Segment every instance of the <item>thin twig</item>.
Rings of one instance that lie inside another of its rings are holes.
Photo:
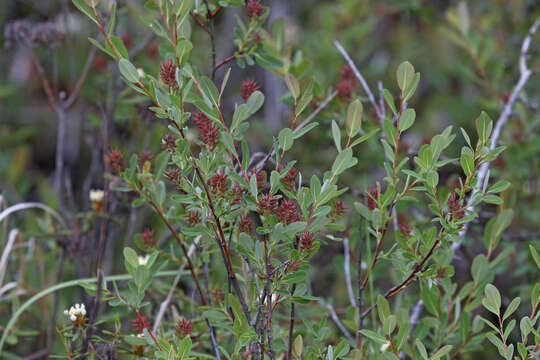
[[[347,289],[348,293],[350,302],[353,307],[356,307],[356,303],[352,286],[352,282],[350,270],[350,253],[349,240],[346,236],[344,239],[344,267]]]
[[[293,133],[297,133],[299,131],[315,118],[334,98],[338,94],[335,90],[301,123],[293,130]],[[266,163],[276,152],[272,149],[262,160],[258,162],[254,168],[256,173],[260,171],[264,167]]]
[[[530,28],[522,43],[519,61],[520,77],[513,89],[511,94],[503,108],[494,128],[491,139],[490,150],[492,150],[496,147],[503,128],[512,113],[513,106],[518,99],[520,93],[534,72],[527,67],[527,57],[530,47],[532,37],[540,26],[540,18],[538,18]],[[483,185],[484,180],[489,170],[491,162],[486,162],[481,165],[479,170],[476,184],[469,197],[466,208],[470,212],[474,211],[475,206],[472,204],[476,194],[478,193]],[[463,228],[459,234],[460,240],[452,244],[452,249],[454,252],[459,249],[464,239],[468,229],[468,223],[465,223]]]
[[[331,304],[325,304],[328,309],[330,313],[332,319],[340,330],[345,336],[349,341],[353,342],[355,340],[345,327],[337,315],[335,311],[335,310]]]
[[[359,232],[358,257],[357,274],[357,285],[358,289],[357,298],[357,302],[358,314],[362,314],[363,300],[363,293],[364,287],[362,283],[362,260],[363,256],[362,249],[362,230],[360,227]],[[356,339],[357,347],[359,347],[361,339],[361,335],[360,331],[362,330],[363,326],[363,318],[359,315],[357,330],[356,335]]]
[[[156,333],[159,326],[167,308],[171,301],[175,290],[185,269],[185,265],[182,265],[178,271],[178,273],[173,281],[173,282],[167,296],[164,301],[160,305],[159,310],[156,316],[153,328],[153,332]],[[190,247],[188,251],[188,256],[192,256],[197,244],[200,241],[201,237],[200,235],[195,238],[193,243]]]
[[[94,59],[97,49],[96,47],[92,47],[89,52],[84,66],[80,76],[70,95],[67,100],[64,101],[61,105],[66,109],[70,107],[76,100],[85,81],[91,67],[93,59]]]
[[[372,105],[374,108],[379,119],[385,119],[382,115],[381,109],[380,109],[373,94],[364,78],[361,74],[348,54],[338,40],[334,40],[334,44],[343,56],[349,65],[360,82]]]

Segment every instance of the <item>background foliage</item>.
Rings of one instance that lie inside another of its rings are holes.
[[[65,281],[96,277],[96,266],[101,262],[105,276],[129,272],[124,263],[125,246],[143,254],[142,233],[151,228],[169,264],[157,270],[175,274],[182,254],[159,215],[137,200],[134,193],[110,191],[106,221],[89,196],[90,190],[122,185],[104,160],[110,149],[120,149],[128,166],[131,153],[151,160],[154,176],[163,157],[162,140],[168,126],[149,109],[150,99],[136,94],[123,80],[116,59],[92,49],[88,36],[105,43],[94,23],[68,1],[8,1],[0,5],[0,17],[5,27],[0,77],[0,166],[1,210],[16,204],[37,202],[52,210],[28,209],[2,219],[0,238],[6,261],[0,263],[0,331],[30,297]],[[415,124],[400,138],[399,157],[410,157],[406,167],[413,169],[420,147],[451,125],[456,136],[441,159],[459,159],[467,142],[459,127],[468,133],[474,147],[478,138],[475,121],[482,110],[495,121],[518,79],[520,46],[532,23],[540,16],[540,6],[534,0],[457,2],[451,1],[279,1],[266,3],[270,10],[260,21],[265,61],[230,61],[215,72],[218,90],[229,66],[231,73],[220,104],[229,125],[237,104],[243,103],[241,82],[253,77],[265,97],[261,110],[250,116],[245,136],[254,159],[258,162],[271,148],[281,129],[290,126],[294,103],[285,72],[295,75],[304,93],[308,80],[313,80],[313,99],[298,121],[305,119],[341,84],[345,60],[333,43],[336,38],[347,51],[378,98],[378,80],[399,100],[395,69],[406,60],[422,75],[417,90],[406,106],[416,111]],[[400,326],[409,320],[420,297],[426,309],[404,352],[406,358],[424,356],[414,339],[421,339],[432,359],[449,343],[454,347],[439,358],[490,359],[499,356],[501,345],[488,334],[489,325],[474,318],[479,315],[495,324],[518,296],[522,300],[514,315],[518,325],[505,325],[516,356],[526,325],[519,320],[531,314],[538,299],[538,269],[532,256],[540,244],[539,229],[540,117],[538,113],[540,77],[532,75],[498,141],[507,148],[490,166],[491,185],[503,180],[512,184],[498,195],[502,199],[478,206],[478,215],[469,226],[465,243],[452,260],[442,253],[435,263],[444,265],[442,276],[430,273],[390,302],[388,313],[373,311],[366,319],[364,356],[388,358],[394,353],[380,349],[386,342],[383,324],[392,312]],[[388,156],[381,145],[381,131],[353,148],[357,163],[339,176],[339,189],[348,189],[342,196],[346,209],[344,216],[316,235],[320,248],[305,264],[305,299],[298,299],[296,335],[302,335],[304,355],[327,357],[329,344],[336,350],[357,343],[347,340],[330,315],[329,304],[354,338],[359,312],[351,305],[344,268],[349,260],[355,289],[360,248],[366,251],[365,234],[369,220],[359,215],[357,202],[369,207],[369,195],[387,175],[383,166]],[[91,304],[96,289],[89,283],[86,287],[70,286],[40,298],[24,311],[7,337],[3,350],[8,358],[70,354],[68,343],[81,340],[61,312],[75,303]],[[334,120],[345,148],[348,104],[358,98],[363,102],[362,133],[380,128],[379,119],[360,85],[349,96],[337,96],[315,118],[319,125],[301,137],[287,153],[285,165],[294,159],[306,187],[314,174],[322,179],[337,157]],[[147,25],[150,12],[141,1],[119,1],[113,32],[124,45],[131,61],[149,76],[159,79],[161,62],[171,53],[166,40],[152,33]],[[411,228],[415,235],[426,233],[432,219],[426,196],[396,204],[397,226],[383,248],[383,259],[373,267],[371,288],[364,293],[365,310],[405,276],[392,244],[403,243],[402,234]],[[208,331],[199,311],[194,285],[186,275],[178,286],[164,321],[163,338],[173,338],[176,320],[186,317],[194,320],[194,358],[212,353]],[[133,333],[135,313],[127,306],[104,309],[95,323],[106,330],[96,352],[106,357],[112,343],[120,357],[136,352],[137,340],[109,340]],[[243,7],[226,7],[213,18],[217,63],[236,52],[237,17],[248,23]],[[189,60],[201,75],[212,77],[212,53],[209,35],[190,15],[184,33],[190,33],[193,46]],[[466,319],[454,328],[464,332],[458,338],[434,329],[453,324],[441,304],[450,304],[466,286],[475,286],[475,306],[464,311]],[[153,277],[142,311],[152,324],[174,276]],[[209,263],[210,290],[222,289],[226,294],[226,274],[215,244],[213,252],[198,254],[201,273]],[[439,194],[444,204],[465,173],[459,160],[453,160],[438,171]],[[285,354],[290,303],[276,315],[276,359]],[[55,98],[73,100],[63,109],[54,109],[44,90],[38,62],[50,83]],[[536,72],[540,63],[538,35],[533,38],[527,65]],[[199,131],[193,123],[185,133],[192,150],[200,150]],[[232,354],[236,340],[225,335],[224,350]],[[102,1],[99,6],[105,19],[110,16],[110,2]],[[204,4],[195,0],[195,14],[205,15]],[[63,163],[62,178],[56,178],[59,152]],[[103,237],[107,245],[101,260],[98,250]],[[538,333],[529,338],[538,351]],[[81,75],[86,74],[79,92],[75,91]],[[127,279],[121,278],[117,282],[124,292]],[[458,288],[450,292],[449,277]],[[343,359],[359,355],[345,351]],[[16,237],[9,252],[10,234]],[[64,220],[58,222],[52,209]]]

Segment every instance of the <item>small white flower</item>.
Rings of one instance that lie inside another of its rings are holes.
[[[146,265],[149,259],[149,255],[144,255],[146,256],[138,256],[138,261],[139,265],[143,265],[142,266]]]
[[[144,78],[146,74],[145,73],[143,69],[142,68],[138,68],[137,71],[139,78]]]
[[[71,306],[69,310],[64,310],[64,314],[68,316],[69,317],[71,321],[75,321],[79,318],[83,318],[86,314],[85,304],[76,304],[73,306]]]
[[[104,192],[103,190],[91,189],[89,193],[89,195],[90,201],[95,202],[103,202]]]
[[[382,344],[380,348],[381,353],[382,352],[385,352],[390,346],[390,342],[385,342],[387,343]]]
[[[145,334],[144,333],[141,333],[137,334],[137,337],[140,338],[144,338],[145,336]]]

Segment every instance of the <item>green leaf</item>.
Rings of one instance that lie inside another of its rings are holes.
[[[132,249],[129,247],[125,247],[123,252],[124,254],[125,261],[134,268],[137,268],[138,266],[138,256],[136,252]]]
[[[383,95],[386,102],[395,116],[397,116],[397,112],[395,104],[391,93],[386,89],[383,90]]]
[[[284,151],[288,151],[292,146],[294,141],[294,136],[293,131],[289,128],[284,128],[279,132],[278,139],[280,146]]]
[[[492,121],[488,115],[483,110],[480,115],[475,121],[477,133],[479,138],[479,143],[481,144],[485,144],[491,133],[492,127]]]
[[[404,101],[408,101],[414,94],[416,90],[420,80],[420,74],[418,71],[414,76],[414,77],[410,85],[404,92]]]
[[[361,127],[362,118],[363,110],[363,106],[359,99],[357,99],[348,105],[346,123],[349,130],[349,134],[353,136],[357,134]]]
[[[428,356],[427,351],[425,347],[419,338],[417,338],[415,342],[415,344],[420,354],[424,360],[428,360]]]
[[[539,269],[540,269],[540,256],[535,248],[532,244],[529,244],[529,249],[534,260]]]
[[[502,319],[503,321],[505,320],[515,312],[519,306],[520,302],[520,298],[516,296],[508,306],[505,311]]]
[[[438,184],[439,180],[439,178],[438,173],[434,170],[430,170],[426,175],[426,182],[429,187],[433,189],[435,189]]]
[[[469,147],[472,147],[471,143],[470,138],[466,132],[465,129],[461,128],[460,129],[462,134],[465,140]]]
[[[229,152],[233,154],[237,157],[238,156],[235,148],[233,139],[230,133],[224,131],[220,133],[220,139],[221,141]]]
[[[256,91],[251,94],[246,103],[250,116],[254,114],[260,109],[264,102],[265,97],[264,97],[263,93],[259,91]]]
[[[489,188],[488,193],[499,193],[509,188],[511,184],[511,183],[505,180],[501,180],[496,183]]]
[[[416,114],[414,109],[409,108],[405,110],[404,110],[399,121],[399,131],[402,132],[408,129],[413,125],[415,120]]]
[[[499,205],[503,203],[503,201],[499,196],[490,194],[491,195],[486,195],[482,197],[482,201],[486,203],[492,204]]]
[[[350,167],[356,165],[357,159],[352,156],[352,148],[348,148],[339,153],[334,162],[332,168],[332,173],[337,176]]]
[[[397,72],[397,80],[399,88],[404,92],[408,87],[412,84],[415,73],[413,65],[410,62],[406,61],[401,63],[398,67]]]
[[[293,75],[289,73],[285,74],[285,81],[288,88],[291,93],[291,94],[295,100],[300,96],[300,86],[297,79],[296,79],[294,75]]]
[[[110,18],[107,33],[110,36],[114,30],[115,29],[116,21],[116,17],[117,3],[115,2],[114,1],[111,5],[110,15],[109,20]]]
[[[102,45],[96,40],[90,37],[88,39],[90,43],[97,47],[99,49],[113,58],[115,57],[115,55],[107,46],[107,48]]]
[[[396,130],[393,124],[392,125],[392,120],[388,118],[387,117],[384,121],[383,126],[384,131],[386,135],[389,144],[390,143],[395,149],[396,143]]]
[[[298,102],[296,109],[296,116],[299,116],[304,110],[311,102],[313,98],[313,86],[314,82],[310,80]]]
[[[499,338],[492,333],[490,333],[486,334],[486,336],[491,343],[497,347],[499,352],[501,356],[504,356],[505,351],[505,347],[503,343],[500,338]]]
[[[233,116],[233,120],[231,124],[231,131],[232,131],[238,128],[241,123],[249,117],[249,110],[247,105],[246,104],[242,104],[238,106],[237,106],[234,112]]]
[[[164,202],[166,196],[166,192],[165,185],[163,181],[159,181],[156,187],[156,198],[158,205],[162,206]]]
[[[488,310],[497,315],[499,315],[500,311],[501,301],[501,297],[499,292],[497,288],[491,284],[487,284],[484,290],[484,294],[485,296],[482,303]]]
[[[359,202],[355,202],[354,205],[357,212],[363,217],[369,220],[371,217],[371,213],[369,210],[363,203]]]
[[[250,192],[252,196],[256,199],[257,199],[258,191],[258,185],[256,177],[256,174],[253,174],[250,179]]]
[[[477,283],[478,283],[484,280],[490,272],[489,263],[485,255],[481,254],[474,258],[471,268],[471,273],[473,280]]]
[[[378,128],[374,128],[370,130],[370,131],[363,135],[359,137],[354,141],[350,144],[350,146],[351,148],[367,140],[380,131],[380,129]]]
[[[154,174],[156,178],[160,177],[167,166],[169,160],[170,154],[168,151],[162,151],[161,153],[157,155],[155,160],[154,163],[155,164],[154,169]]]
[[[433,355],[432,355],[431,359],[434,360],[438,359],[448,354],[451,350],[453,346],[451,345],[446,345],[442,347]]]
[[[110,39],[115,48],[122,58],[126,59],[129,58],[128,52],[122,40],[119,38],[115,36],[110,36]]]
[[[341,133],[339,127],[336,122],[335,120],[332,120],[331,128],[332,134],[333,139],[338,152],[341,152],[342,151],[341,144]]]
[[[190,40],[183,39],[178,42],[178,43],[176,47],[175,54],[178,59],[179,59],[180,65],[182,67],[186,64],[189,58],[193,45]],[[225,77],[222,86],[224,86],[227,79],[227,77]]]
[[[388,335],[392,334],[395,329],[397,324],[397,320],[395,315],[390,315],[384,320],[383,325],[383,332],[387,335]]]
[[[303,339],[301,335],[298,335],[295,339],[293,345],[293,353],[297,358],[301,358],[303,350]]]
[[[373,331],[365,329],[361,330],[360,329],[360,333],[366,337],[370,339],[380,345],[385,344],[387,341],[387,339],[381,335],[380,335]]]
[[[294,139],[298,139],[299,138],[317,126],[318,126],[318,123],[315,122],[307,125],[294,133]]]
[[[92,10],[88,5],[87,6],[84,0],[73,0],[74,5],[82,12],[98,25],[98,23],[97,19]]]
[[[129,60],[123,58],[119,60],[119,70],[123,77],[129,82],[134,83],[138,83],[139,81],[139,77],[138,72],[137,70]]]
[[[384,323],[386,319],[390,316],[390,307],[388,302],[386,298],[383,296],[379,294],[377,298],[377,310],[381,323]]]
[[[219,107],[219,92],[214,83],[208,77],[205,76],[201,77],[200,82],[202,89],[204,93],[212,102],[216,108]]]
[[[466,176],[469,176],[474,170],[474,161],[472,152],[470,148],[464,147],[461,153],[460,162]]]

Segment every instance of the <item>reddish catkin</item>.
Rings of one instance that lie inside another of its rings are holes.
[[[337,218],[341,217],[345,214],[346,208],[346,207],[342,200],[338,199],[339,200],[335,200],[332,205],[332,210],[331,215],[333,218]]]
[[[340,75],[343,80],[347,80],[351,82],[351,83],[355,88],[357,85],[357,79],[352,68],[348,65],[348,64],[344,66],[340,72]]]
[[[342,101],[346,101],[350,99],[355,88],[354,84],[349,80],[341,80],[336,86],[337,95]]]
[[[168,133],[163,136],[161,140],[161,144],[162,148],[167,150],[168,152],[172,153],[175,151],[176,147],[176,142],[175,144],[176,139],[174,135]]]
[[[373,210],[378,207],[377,202],[379,195],[378,191],[377,189],[373,189],[368,192],[367,197],[368,208],[369,210]]]
[[[218,196],[223,194],[227,191],[228,187],[228,181],[227,183],[228,178],[226,174],[222,173],[218,173],[213,177],[209,179],[209,182],[210,188],[214,195]]]
[[[121,173],[124,169],[124,159],[122,153],[117,149],[113,149],[107,154],[106,159],[110,168],[111,168],[118,173]]]
[[[247,101],[252,94],[260,89],[257,83],[252,79],[248,79],[244,81],[243,80],[241,87],[241,95],[245,102],[246,101]]]
[[[284,224],[287,225],[294,222],[301,221],[302,219],[299,212],[295,200],[282,200],[278,208],[276,209],[275,213],[279,221]]]
[[[295,185],[298,177],[298,171],[293,167],[291,167],[289,171],[287,173],[283,178],[282,181],[289,189],[294,188]]]
[[[263,15],[264,14],[265,6],[261,4],[258,0],[249,0],[247,6],[247,10],[246,8],[248,18],[257,18]]]
[[[141,333],[146,329],[150,329],[150,324],[146,316],[140,316],[136,316],[138,317],[133,320],[132,319],[133,330],[137,333]]]
[[[225,295],[222,289],[221,288],[217,288],[217,289],[211,291],[214,302],[218,303],[218,304],[223,302],[224,300],[224,295]]]
[[[300,246],[299,248],[301,253],[308,254],[312,252],[313,251],[314,243],[314,238],[312,233],[308,232],[304,232],[301,237],[300,242]]]
[[[194,211],[193,211],[189,213],[187,219],[186,217],[186,221],[190,226],[194,226],[200,223],[200,218],[198,212]]]
[[[152,229],[148,228],[142,233],[141,234],[141,239],[143,244],[147,247],[152,247],[156,245],[157,243],[157,239],[155,236],[155,231]]]
[[[183,319],[177,321],[176,330],[176,332],[179,338],[183,338],[191,334],[192,330],[192,323],[187,319],[183,318]]]
[[[152,161],[153,163],[153,154],[148,150],[143,150],[139,155],[138,160],[138,164],[140,168],[144,168],[144,167],[147,162],[150,163],[150,169],[154,168],[153,167]]]
[[[263,194],[258,204],[259,208],[259,212],[264,215],[268,215],[269,213],[273,213],[277,207],[278,199],[274,197],[270,194]]]
[[[163,83],[170,87],[178,88],[178,85],[176,81],[176,66],[172,60],[171,59],[167,59],[161,64],[160,71],[160,76]]]
[[[181,170],[178,168],[169,168],[171,169],[167,169],[164,174],[168,180],[179,186],[180,185],[181,175]]]
[[[249,234],[251,234],[253,229],[253,224],[252,222],[247,215],[242,215],[239,224],[239,230],[244,233]]]
[[[412,233],[412,229],[407,219],[406,215],[402,214],[399,214],[397,219],[399,228],[403,236],[407,237],[411,235]]]
[[[266,171],[262,170],[257,173],[256,178],[257,182],[257,186],[259,190],[264,188],[266,184],[267,178]]]
[[[218,128],[206,115],[199,111],[197,111],[193,116],[193,121],[196,125],[201,135],[201,140],[211,151],[215,148],[218,142]]]

